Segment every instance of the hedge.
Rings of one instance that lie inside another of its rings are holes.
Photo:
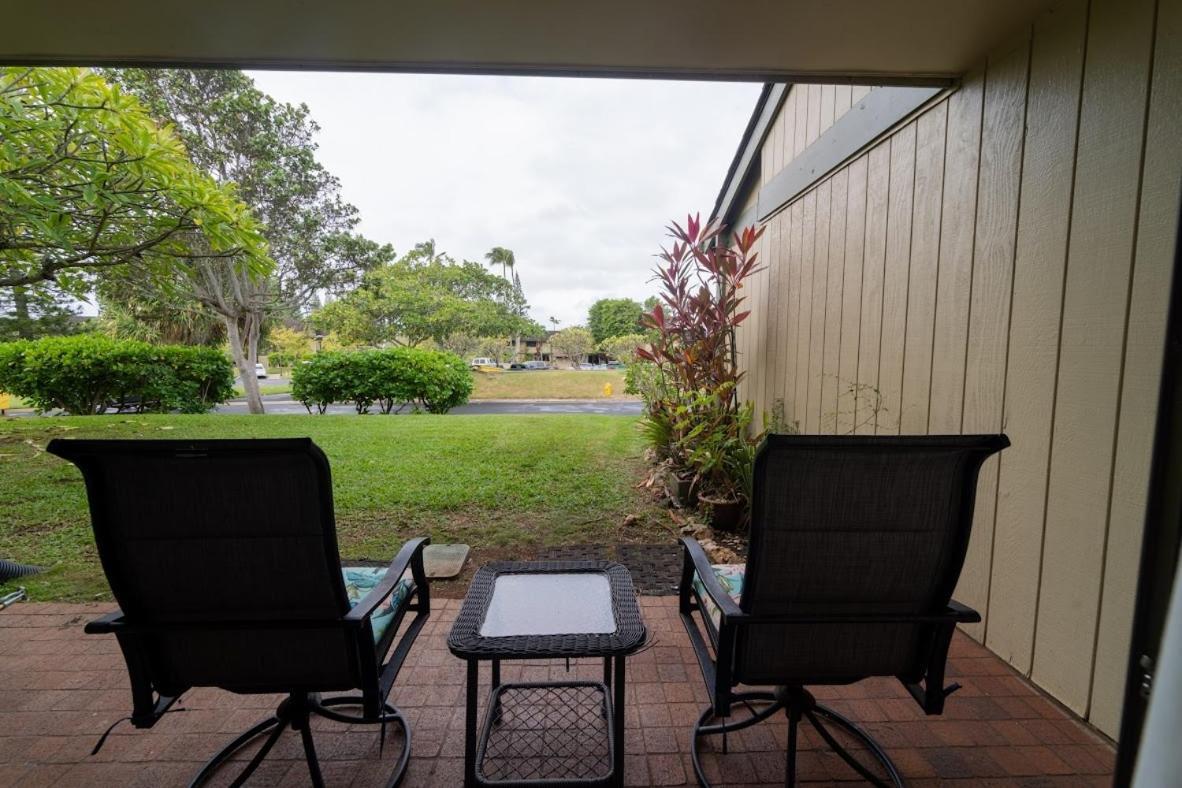
[[[290,368],[296,366],[308,357],[308,354],[302,353],[278,352],[273,352],[267,355],[267,366],[277,368]]]
[[[464,361],[452,353],[414,348],[391,348],[380,350],[352,351],[327,351],[316,354],[294,368],[292,374],[292,395],[309,410],[323,414],[332,402],[351,402],[359,413],[366,413],[376,404],[383,415],[400,411],[407,406],[433,413],[444,413],[468,400],[473,387],[472,375]]]
[[[74,415],[100,414],[109,411],[203,413],[234,395],[234,366],[223,352],[214,348],[181,346],[156,346],[139,341],[116,340],[95,334],[0,343],[0,389],[21,397],[40,411],[59,409]]]

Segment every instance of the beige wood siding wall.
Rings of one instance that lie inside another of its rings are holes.
[[[1182,0],[1065,0],[967,76],[957,89],[939,96],[767,218],[760,251],[766,268],[749,285],[751,320],[735,337],[746,376],[741,392],[761,413],[780,405],[804,432],[910,433],[1007,432],[1014,445],[982,470],[972,539],[957,597],[981,611],[985,620],[967,631],[1109,736],[1118,731],[1182,172]],[[865,95],[866,88],[793,86],[763,145],[757,187],[767,183]]]

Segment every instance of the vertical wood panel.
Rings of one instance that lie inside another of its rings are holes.
[[[819,134],[824,134],[826,130],[832,126],[834,121],[835,103],[836,98],[835,93],[836,85],[822,85],[821,90],[820,105]]]
[[[863,255],[865,240],[865,219],[867,192],[868,157],[863,155],[850,164],[847,195],[845,255],[842,295],[842,309],[837,398],[837,433],[848,434],[854,432],[856,411],[856,398],[850,388],[857,379],[859,364],[859,343],[862,308],[863,272]]]
[[[932,347],[938,277],[937,273],[946,127],[948,106],[946,101],[935,106],[918,119],[917,130],[914,199],[912,226],[907,315],[900,431],[905,434],[924,434],[927,430],[931,375]]]
[[[1041,582],[1032,676],[1070,708],[1086,714],[1091,688],[1091,669],[1098,610],[1115,435],[1114,421],[1118,413],[1121,365],[1134,231],[1154,3],[1098,0],[1092,5],[1085,66],[1069,250]]]
[[[812,346],[812,329],[814,266],[817,202],[817,191],[813,190],[807,193],[801,200],[803,212],[802,225],[802,244],[797,324],[797,354],[794,393],[796,418],[799,422],[801,430],[807,432],[811,420],[808,415],[808,405],[810,354]]]
[[[1001,432],[1010,305],[1020,178],[1023,122],[1029,49],[1029,38],[1024,38],[990,59],[986,77],[970,317],[966,359],[963,429],[967,434]],[[982,612],[987,612],[997,483],[997,456],[993,456],[982,468],[978,485],[972,534],[957,592],[958,598]],[[987,622],[965,628],[980,640]]]
[[[1178,120],[1182,115],[1182,2],[1159,3],[1135,257],[1110,520],[1090,714],[1090,721],[1112,737],[1118,732],[1134,602],[1160,378],[1167,307],[1180,197],[1182,136]]]
[[[829,226],[831,209],[832,181],[827,179],[815,189],[816,199],[816,217],[814,229],[814,249],[809,361],[805,431],[811,434],[820,433],[821,396],[826,322],[826,301],[828,281],[829,249]]]
[[[793,87],[789,91],[780,112],[780,117],[783,123],[783,133],[779,142],[780,152],[780,158],[783,166],[787,166],[792,160],[794,156],[794,145],[796,130],[796,104],[799,92]]]
[[[783,320],[782,309],[784,298],[782,236],[786,212],[781,211],[768,221],[769,246],[768,255],[763,262],[768,269],[769,290],[767,299],[768,351],[767,373],[764,385],[764,409],[768,409],[782,390],[782,362],[783,348],[787,341],[785,320]],[[757,411],[761,415],[763,410]]]
[[[780,151],[779,143],[783,128],[782,116],[777,115],[768,132],[760,151],[761,158],[767,160],[768,165],[765,169],[767,176],[763,183],[765,184],[776,176],[782,167],[782,155]]]
[[[868,95],[871,89],[871,86],[857,85],[853,85],[851,91],[851,103],[856,104]]]
[[[983,70],[965,76],[961,88],[950,96],[944,175],[944,194],[941,215],[941,232],[932,369],[932,383],[928,430],[934,434],[952,434],[961,432],[966,341],[973,262],[972,244],[975,227],[977,186],[984,84]]]
[[[829,226],[829,256],[825,303],[826,307],[821,389],[819,433],[836,433],[838,378],[839,374],[843,300],[843,279],[845,271],[846,214],[847,210],[849,171],[847,166],[833,176]]]
[[[785,322],[789,332],[785,359],[784,392],[786,419],[798,424],[804,411],[798,406],[796,396],[797,366],[800,351],[799,316],[802,268],[801,264],[803,245],[803,203],[799,199],[790,208],[791,233],[789,237],[789,264],[787,272],[789,293],[788,306]]]
[[[851,108],[852,88],[849,84],[837,85],[835,90],[834,111],[834,122],[847,112]]]
[[[793,148],[793,157],[798,156],[807,145],[808,103],[808,85],[798,85],[793,86],[793,92],[797,93],[795,111],[795,130]]]
[[[872,434],[875,430],[875,405],[872,392],[863,387],[874,389],[878,386],[878,377],[883,301],[883,281],[887,226],[888,190],[890,155],[889,145],[880,145],[870,151],[865,214],[865,237],[861,308],[858,371],[856,379],[850,383],[859,387],[855,405],[855,432],[859,434]]]
[[[902,382],[908,299],[908,289],[913,203],[916,139],[916,125],[913,121],[897,132],[890,140],[890,159],[886,243],[883,288],[883,306],[878,383],[883,407],[876,420],[875,430],[881,434],[898,434],[900,427]]]
[[[806,147],[816,141],[819,135],[821,115],[821,98],[822,86],[814,84],[807,86],[807,121],[805,143]]]
[[[1014,278],[1008,363],[1006,377],[1005,428],[1014,444],[1000,456],[997,510],[990,587],[987,645],[1024,673],[1029,673],[1042,549],[1043,522],[1058,353],[1060,316],[1068,230],[1087,2],[1075,2],[1040,17],[1033,32]]]

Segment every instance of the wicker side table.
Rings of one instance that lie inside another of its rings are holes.
[[[499,562],[482,567],[474,578],[448,640],[450,652],[467,662],[465,786],[534,786],[548,784],[607,786],[623,786],[625,657],[639,649],[646,637],[630,574],[624,566],[606,561],[560,561],[552,562]],[[603,681],[501,684],[500,660],[571,658],[603,658]],[[479,662],[491,661],[492,681],[484,722],[477,736]]]

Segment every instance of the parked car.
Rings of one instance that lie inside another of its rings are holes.
[[[548,362],[542,361],[526,361],[523,366],[525,370],[546,370],[551,368]]]
[[[267,370],[262,363],[256,363],[255,368],[256,378],[261,379],[266,379],[268,376]]]
[[[521,362],[513,362],[509,364],[508,369],[512,371],[518,371],[527,369],[525,363]]]
[[[471,359],[469,363],[470,368],[475,369],[486,367],[498,367],[499,365],[492,358],[484,357],[477,357]]]

